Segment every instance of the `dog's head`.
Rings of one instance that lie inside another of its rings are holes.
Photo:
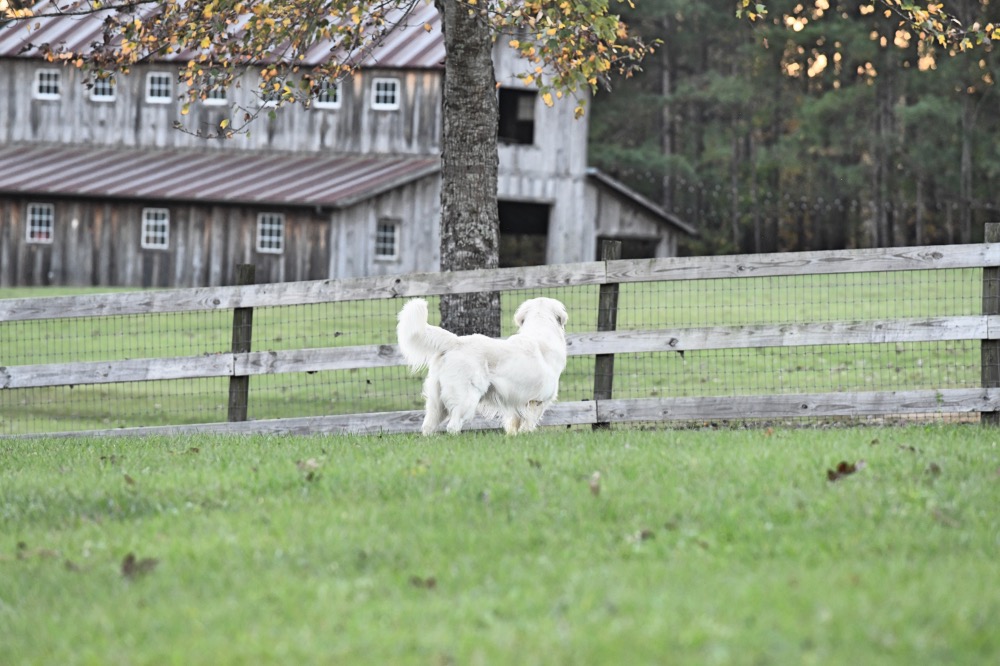
[[[526,300],[518,308],[514,316],[514,323],[520,329],[526,322],[555,323],[560,329],[564,329],[568,319],[568,313],[563,303],[555,299],[543,297]]]

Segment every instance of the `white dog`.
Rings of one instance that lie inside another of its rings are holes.
[[[410,300],[398,314],[397,336],[400,352],[414,372],[425,366],[429,371],[423,387],[426,412],[421,433],[429,436],[448,417],[447,429],[448,433],[458,433],[466,422],[473,418],[477,409],[487,419],[501,418],[508,435],[534,430],[546,409],[557,398],[559,378],[566,365],[565,325],[568,319],[566,308],[560,301],[549,298],[533,298],[521,304],[513,318],[519,332],[506,339],[496,339],[481,335],[458,336],[437,326],[429,325],[427,302],[422,299]]]

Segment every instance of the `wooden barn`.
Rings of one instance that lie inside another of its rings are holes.
[[[254,93],[256,72],[248,72],[246,84],[223,89],[182,116],[177,74],[180,62],[169,59],[135,66],[130,74],[89,88],[83,85],[84,73],[23,52],[23,43],[64,42],[71,48],[83,48],[100,34],[100,18],[45,18],[29,35],[23,27],[0,26],[0,87],[9,93],[0,110],[0,286],[53,285],[147,286],[206,286],[227,284],[237,263],[255,263],[259,282],[333,278],[439,270],[441,96],[444,52],[439,16],[431,3],[418,3],[409,28],[395,30],[350,79],[330,86],[308,109],[297,104],[260,115],[247,136],[210,140],[191,133],[214,128],[235,109],[269,109]],[[548,107],[515,77],[519,67],[514,51],[499,43],[495,53],[499,101],[501,265],[578,262],[595,259],[600,238],[623,238],[628,256],[672,256],[679,234],[694,234],[691,227],[611,178],[587,167],[587,119],[574,120],[572,101]],[[174,129],[180,121],[190,132]]]

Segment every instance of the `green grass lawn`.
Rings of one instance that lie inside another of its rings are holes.
[[[0,664],[699,664],[988,664],[1000,660],[1000,453],[997,430],[953,425],[874,429],[709,431],[547,430],[514,439],[490,432],[438,437],[220,437],[0,440]],[[833,482],[827,474],[844,461],[858,470]]]

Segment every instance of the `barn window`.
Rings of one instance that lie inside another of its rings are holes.
[[[268,89],[263,90],[259,93],[260,103],[261,107],[271,108],[276,107],[281,100],[281,91],[280,86],[276,89],[272,87]]]
[[[341,104],[341,87],[339,82],[328,81],[324,80],[318,84],[318,90],[316,95],[315,104],[316,108],[326,108],[331,109],[340,108]]]
[[[282,254],[284,246],[285,226],[285,219],[283,214],[271,213],[262,213],[258,215],[256,243],[256,250],[261,253]]]
[[[147,75],[146,84],[146,99],[147,103],[163,104],[172,102],[172,78],[170,74],[161,72],[151,72]]]
[[[500,88],[498,92],[499,117],[498,132],[498,140],[502,143],[513,144],[530,145],[534,143],[535,106],[537,95],[536,91],[507,88]]]
[[[169,210],[160,208],[144,208],[142,214],[141,247],[147,249],[169,249]]]
[[[375,258],[381,260],[394,260],[398,258],[399,250],[399,244],[398,240],[399,232],[399,223],[397,220],[383,219],[378,222],[376,229],[375,242]]]
[[[113,102],[116,98],[116,81],[113,75],[97,78],[90,89],[90,100],[98,102]]]
[[[227,88],[223,85],[213,84],[207,90],[205,98],[202,100],[204,105],[226,105],[228,102]]]
[[[372,109],[377,110],[396,110],[400,107],[399,94],[399,90],[400,84],[399,79],[393,78],[374,78],[372,84]]]
[[[49,244],[53,243],[54,227],[54,208],[52,204],[29,203],[27,209],[26,239],[28,243],[36,243]]]
[[[55,100],[60,98],[61,71],[53,69],[41,69],[36,71],[35,78],[34,96],[36,99]]]

